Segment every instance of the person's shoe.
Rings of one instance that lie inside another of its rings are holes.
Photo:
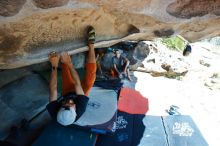
[[[171,105],[169,110],[166,110],[169,115],[180,115],[182,114],[178,111],[179,109],[179,107],[174,105]]]
[[[177,111],[173,110],[169,110],[168,113],[170,115],[182,115]]]
[[[179,107],[175,105],[171,105],[170,108],[170,110],[177,110],[175,111],[179,110]]]
[[[94,44],[95,42],[96,36],[94,27],[90,26],[89,26],[87,31],[88,39],[88,44]]]

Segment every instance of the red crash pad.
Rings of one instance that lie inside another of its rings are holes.
[[[132,114],[146,114],[149,108],[148,101],[148,99],[140,94],[139,92],[133,89],[129,88],[122,88],[120,92],[118,104],[118,110],[121,111],[126,112]]]

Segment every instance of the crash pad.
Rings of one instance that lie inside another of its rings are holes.
[[[121,111],[126,112],[132,114],[146,114],[149,108],[148,103],[148,99],[140,94],[139,92],[134,89],[124,87],[126,88],[122,88],[120,92],[118,104],[118,110]]]
[[[143,123],[145,127],[145,129],[142,137],[138,146],[189,146],[208,146],[207,142],[206,141],[202,135],[200,131],[191,117],[192,116],[186,115],[177,115],[175,116],[147,116],[143,119]]]
[[[164,128],[163,121],[161,116],[154,116],[148,115],[143,118],[143,121],[142,121],[145,128],[144,127],[144,131],[143,135],[140,140],[140,143],[137,145],[135,146],[168,146],[167,141],[167,137],[166,132]],[[139,132],[137,131],[133,132],[135,133]]]
[[[116,132],[111,135],[99,135],[97,141],[96,146],[135,146],[139,144],[144,132],[145,126],[144,126],[142,121],[145,116],[146,115],[134,114],[129,114],[124,112],[118,111],[117,120],[115,124],[115,126],[114,131]]]
[[[208,146],[208,144],[202,135],[199,129],[196,125],[191,117],[187,115],[181,115],[177,116],[164,116],[163,119],[164,124],[167,135],[168,143],[169,146]]]
[[[96,134],[93,134],[93,133],[70,126],[62,126],[56,122],[55,121],[51,121],[46,127],[43,131],[39,137],[32,145],[33,146],[74,146],[94,146],[96,139]]]
[[[109,90],[98,87],[92,87],[92,88],[89,94],[89,100],[86,109],[84,113],[74,124],[85,127],[89,128],[92,131],[99,133],[104,134],[108,132],[112,133],[112,129],[116,120],[117,110],[117,93],[113,90]]]
[[[190,116],[186,115],[174,116],[149,116],[137,114],[137,115],[125,113],[119,111],[118,113],[119,115],[117,119],[116,126],[116,132],[111,136],[107,135],[103,135],[99,136],[97,141],[96,146],[125,146],[123,145],[130,146],[208,146],[208,145],[198,128]]]

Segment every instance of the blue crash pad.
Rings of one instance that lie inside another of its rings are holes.
[[[190,116],[186,116],[180,115],[178,116],[169,116],[163,117],[163,120],[166,131],[168,133],[167,137],[169,146],[208,146],[207,142],[205,140],[202,135],[200,131]]]
[[[92,133],[84,130],[79,129],[75,127],[69,126],[65,126],[67,127],[62,126],[55,121],[51,121],[44,130],[38,139],[34,142],[32,146],[94,146],[96,139],[97,135]]]
[[[118,112],[118,116],[116,124],[116,132],[112,136],[107,135],[103,135],[99,136],[97,141],[96,146],[187,146],[208,146],[207,142],[206,142],[198,128],[190,116],[181,115],[179,116],[156,116],[134,115],[122,112]]]
[[[141,142],[140,141],[140,140],[143,136],[144,131],[145,127],[142,121],[145,116],[146,115],[142,115],[130,114],[124,112],[118,111],[117,115],[117,119],[116,124],[114,128],[115,132],[113,135],[99,135],[96,145],[97,146],[134,146]],[[135,131],[135,135],[134,133]]]

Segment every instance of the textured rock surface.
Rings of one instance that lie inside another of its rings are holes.
[[[12,71],[11,70],[7,70],[0,72],[0,87],[1,89],[4,85],[5,86],[10,83],[17,80],[22,78],[32,73],[31,72],[31,71],[26,70],[28,69],[22,69],[18,68],[20,69],[16,69]]]
[[[176,1],[172,0],[160,1],[162,0],[139,0],[135,1],[125,0],[121,1],[115,0],[108,0],[104,1],[94,0],[50,0],[46,1],[40,0],[1,0],[0,5],[0,69],[4,69],[15,68],[37,63],[46,61],[48,53],[54,50],[58,51],[68,50],[72,54],[87,51],[85,40],[85,30],[88,25],[93,25],[96,29],[98,43],[94,46],[98,47],[109,46],[123,40],[152,40],[153,38],[180,34],[190,41],[194,41],[220,35],[219,1],[209,0],[180,0]]]
[[[17,80],[0,89],[0,110],[2,111],[0,114],[1,120],[6,121],[0,125],[0,138],[4,137],[6,132],[9,130],[12,125],[17,125],[21,119],[25,118],[29,120],[44,109],[48,101],[49,91],[48,83],[44,81],[41,77],[35,74],[30,74],[19,80]]]
[[[34,1],[36,6],[44,9],[56,7],[62,6],[68,3],[70,1],[68,0],[45,0],[47,1],[43,0],[32,0]]]
[[[0,16],[12,16],[18,13],[26,1],[27,0],[1,0],[0,3]]]
[[[167,7],[167,11],[172,15],[177,16],[175,17],[185,18],[189,18],[197,16],[201,16],[205,15],[209,13],[213,13],[217,15],[220,15],[220,1],[216,0],[177,0],[177,1],[171,4]]]

